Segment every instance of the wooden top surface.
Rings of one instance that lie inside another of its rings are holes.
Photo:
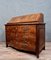
[[[42,13],[39,13],[35,14],[31,14],[22,16],[14,17],[7,23],[15,23],[28,22],[40,22],[38,21],[43,22],[43,14]]]

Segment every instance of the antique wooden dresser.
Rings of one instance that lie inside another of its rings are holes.
[[[6,47],[10,46],[15,48],[19,50],[28,51],[33,52],[37,55],[37,59],[39,56],[39,52],[40,54],[41,50],[45,49],[45,28],[44,17],[42,13],[36,13],[38,14],[33,14],[22,16],[16,17],[14,17],[6,24],[5,25],[6,40]]]

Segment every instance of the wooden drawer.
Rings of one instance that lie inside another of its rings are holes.
[[[15,48],[22,50],[29,51],[35,51],[35,46],[33,45],[21,42],[19,43],[20,42],[15,42]]]
[[[24,32],[18,32],[16,35],[16,40],[19,42],[23,42],[28,43],[29,40],[29,43],[34,42],[36,41],[36,34],[34,34],[31,32],[26,33]],[[35,43],[33,43],[33,44],[34,44]]]
[[[35,33],[36,31],[36,26],[34,25],[24,25],[20,26],[7,26],[6,29],[7,32],[13,32],[11,33],[22,32],[31,32]]]
[[[36,26],[34,25],[24,25],[16,27],[18,28],[17,31],[18,32],[34,32],[35,34],[36,30]]]

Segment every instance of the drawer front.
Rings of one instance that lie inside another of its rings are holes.
[[[17,32],[34,32],[35,34],[36,30],[36,26],[34,25],[24,25],[16,27],[18,28]]]
[[[36,33],[36,26],[34,25],[24,25],[20,26],[6,26],[6,32],[13,33],[23,32],[26,33],[27,32],[28,33],[29,32]]]
[[[15,43],[15,48],[19,49],[20,50],[31,51],[35,51],[35,46],[33,45],[21,42],[20,43],[18,42]]]
[[[27,42],[25,41],[29,42],[28,41],[31,43],[31,42],[35,42],[36,40],[36,34],[35,34],[31,32],[26,33],[28,32],[24,33],[26,32],[18,32],[16,35],[16,41],[20,42],[24,42],[22,41]]]

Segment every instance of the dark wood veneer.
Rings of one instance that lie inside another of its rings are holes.
[[[26,21],[25,22],[18,22],[16,21],[17,23],[11,23],[10,22],[6,24],[5,24],[5,33],[6,33],[6,47],[10,46],[20,50],[24,50],[24,51],[31,51],[31,52],[35,52],[37,56],[37,58],[39,57],[39,54],[41,50],[45,49],[45,23],[42,21],[43,20],[42,18],[39,18],[40,19],[40,21],[36,20],[36,22],[33,21],[32,22],[26,22]],[[40,14],[40,17],[42,17],[41,15],[43,14]],[[20,21],[22,20],[20,19]],[[24,16],[25,19],[25,16]],[[16,19],[16,18],[13,18]],[[32,16],[32,15],[31,15]],[[18,17],[17,17],[18,18]],[[41,21],[41,22],[40,22]]]

